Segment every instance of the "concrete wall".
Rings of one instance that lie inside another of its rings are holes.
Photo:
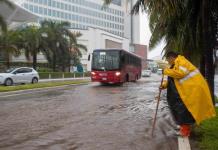
[[[108,48],[117,48],[122,49],[122,43],[117,42],[106,39],[105,44],[106,44],[105,47]]]
[[[30,60],[27,60],[24,53],[21,54],[21,55],[17,57],[13,56],[12,57],[12,62],[32,62],[32,58],[30,56]],[[37,62],[42,63],[47,63],[47,61],[45,57],[42,53],[39,53],[37,56]]]
[[[141,57],[142,57],[142,69],[146,69],[147,67],[147,51],[148,49],[146,45],[134,44],[135,54],[136,54]]]

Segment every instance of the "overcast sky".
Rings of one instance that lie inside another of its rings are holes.
[[[149,29],[149,20],[147,15],[143,12],[141,16],[140,14],[140,20],[141,26],[140,24],[141,29],[140,36],[141,42],[140,40],[141,44],[149,45],[149,41],[151,36],[151,33]],[[161,42],[161,43],[157,45],[154,49],[148,51],[148,59],[151,59],[155,57],[161,57],[161,53],[164,46],[164,42]]]

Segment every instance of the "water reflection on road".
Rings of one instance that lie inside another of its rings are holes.
[[[56,150],[63,149],[76,150],[127,150],[177,150],[177,140],[174,134],[174,127],[175,127],[163,96],[159,109],[157,122],[154,137],[151,137],[151,128],[156,105],[154,98],[158,93],[158,87],[160,83],[160,76],[154,75],[150,78],[144,78],[135,83],[127,83],[122,86],[102,86],[97,83],[92,83],[88,85],[78,86],[70,86],[60,90],[52,90],[48,91],[22,95],[14,97],[0,98],[0,149],[8,150],[10,149],[23,150],[52,149]]]

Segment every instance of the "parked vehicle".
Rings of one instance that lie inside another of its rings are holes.
[[[3,84],[7,86],[12,86],[10,85],[21,83],[19,84],[26,83],[33,83],[33,84],[38,82],[39,78],[38,72],[32,68],[26,67],[22,67],[18,68],[12,68],[8,70],[4,73],[0,73],[0,84]]]
[[[141,78],[141,58],[138,56],[122,49],[98,49],[93,51],[92,59],[92,63],[91,70],[92,68],[91,74],[91,78],[93,82],[109,83],[111,84],[118,83],[122,83],[130,81],[135,81]]]
[[[150,77],[151,75],[151,70],[145,69],[147,70],[143,70],[142,73],[142,77]]]

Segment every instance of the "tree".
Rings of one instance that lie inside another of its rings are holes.
[[[6,31],[7,29],[7,24],[2,16],[0,14],[0,26],[2,30],[2,31]],[[8,6],[13,9],[14,7],[12,3],[8,0],[0,0],[0,6],[2,4],[6,4]]]
[[[20,52],[17,46],[18,36],[19,36],[18,32],[14,31],[9,31],[5,32],[4,31],[1,35],[0,33],[0,52],[2,52],[4,54],[6,62],[6,67],[9,68],[10,66],[10,56],[11,54],[15,56],[17,56],[21,53]]]
[[[45,40],[47,44],[46,49],[45,47],[44,52],[48,61],[52,64],[53,71],[57,71],[56,70],[57,67],[61,68],[62,71],[65,71],[66,67],[69,67],[71,63],[71,60],[76,58],[77,57],[81,56],[81,54],[78,48],[82,48],[86,50],[86,47],[82,45],[77,43],[77,38],[82,35],[78,33],[73,33],[70,31],[68,29],[70,25],[68,22],[61,22],[61,23],[50,21],[45,21],[41,23],[42,25],[42,32],[46,35]],[[79,55],[75,55],[75,53],[77,54]],[[72,61],[75,62],[77,61]]]
[[[80,62],[79,60],[78,62],[78,58],[82,57],[81,49],[87,51],[87,47],[81,44],[78,44],[77,39],[82,36],[82,34],[78,32],[73,32],[75,33],[69,33],[73,35],[69,36],[71,37],[70,40],[70,48],[69,46],[70,50],[71,56],[73,60],[73,65],[75,66],[81,63]]]
[[[37,67],[37,54],[39,53],[42,46],[42,41],[41,32],[39,28],[40,27],[32,26],[28,26],[20,30],[21,40],[22,45],[20,45],[20,49],[23,49],[25,51],[25,55],[28,61],[32,56],[32,66],[35,70]]]
[[[166,43],[165,51],[171,50],[173,49],[182,53],[189,57],[196,64],[201,64],[201,69],[202,73],[206,78],[210,87],[212,95],[214,95],[214,72],[213,51],[215,47],[217,31],[217,22],[218,11],[217,13],[218,1],[197,0],[177,1],[168,0],[164,1],[138,0],[136,4],[133,9],[133,12],[138,12],[140,6],[149,13],[150,19],[150,27],[152,32],[152,36],[150,42],[151,47],[155,46],[160,40],[165,39]]]

